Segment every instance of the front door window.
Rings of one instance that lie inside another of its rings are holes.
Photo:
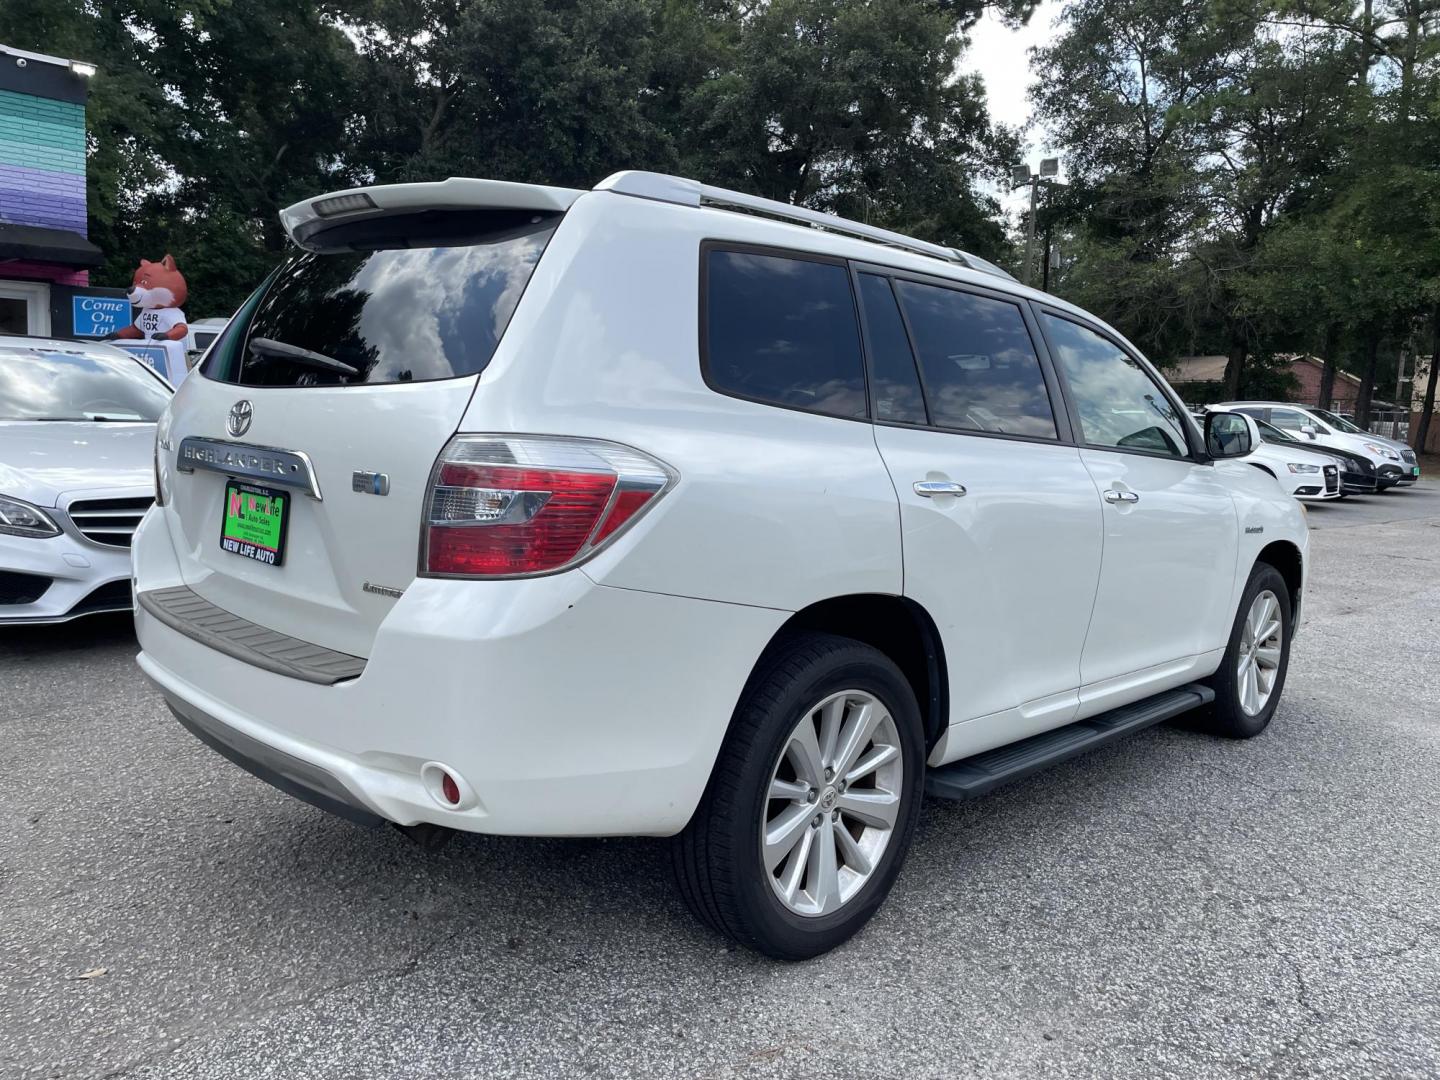
[[[1078,416],[1083,443],[1097,447],[1147,452],[1180,458],[1187,455],[1187,442],[1179,413],[1161,389],[1136,360],[1106,338],[1074,322],[1046,314],[1046,328],[1069,385]]]

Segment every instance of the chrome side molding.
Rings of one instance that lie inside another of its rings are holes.
[[[311,459],[303,452],[190,436],[181,440],[176,459],[176,467],[179,472],[212,471],[239,478],[297,489],[319,501],[322,497]]]

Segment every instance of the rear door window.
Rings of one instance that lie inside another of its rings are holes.
[[[702,366],[707,383],[721,393],[773,405],[847,418],[864,418],[867,414],[865,383],[858,324],[848,269],[841,263],[774,254],[711,249],[705,253],[705,274]]]
[[[921,368],[931,424],[944,428],[1016,436],[1053,439],[1059,438],[1040,362],[1020,308],[1012,302],[913,281],[897,280],[894,285],[907,318]]]
[[[927,415],[911,345],[888,278],[862,272],[858,277],[859,293],[865,318],[870,361],[870,377],[875,419],[894,423],[926,424]]]
[[[263,290],[246,326],[238,316],[201,369],[208,378],[249,386],[342,386],[418,382],[474,375],[488,365],[534,268],[559,221],[559,215],[503,210],[433,211],[341,225],[308,238],[307,243],[322,250],[293,250]]]

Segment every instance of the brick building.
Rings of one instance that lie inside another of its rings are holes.
[[[1310,355],[1298,355],[1290,359],[1290,372],[1299,385],[1291,398],[1298,403],[1318,405],[1320,400],[1320,388],[1324,365],[1323,360]],[[1331,410],[1338,412],[1353,412],[1358,398],[1361,379],[1347,372],[1337,370],[1333,386]]]
[[[0,45],[0,332],[66,336],[77,333],[99,336],[130,321],[122,290],[91,288],[88,271],[102,263],[102,252],[87,239],[85,104],[93,65]]]
[[[1227,358],[1222,355],[1180,357],[1165,374],[1183,397],[1191,390],[1203,391],[1204,400],[1216,400],[1215,394],[1223,384]],[[1290,400],[1300,404],[1318,405],[1324,361],[1311,355],[1296,355],[1288,358],[1289,371],[1297,386],[1288,396]],[[1353,412],[1358,395],[1361,379],[1344,371],[1337,371],[1333,386],[1331,409],[1338,412]]]

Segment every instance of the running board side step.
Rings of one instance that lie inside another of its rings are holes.
[[[947,799],[969,799],[984,795],[1001,785],[1023,777],[1214,701],[1214,691],[1196,682],[1126,706],[951,763],[927,769],[926,794]]]

